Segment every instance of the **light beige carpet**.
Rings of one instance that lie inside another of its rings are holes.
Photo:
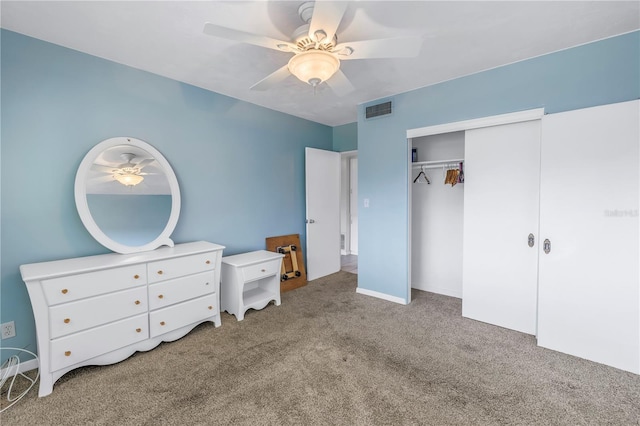
[[[640,376],[537,347],[535,337],[461,318],[461,300],[415,290],[412,304],[404,306],[355,293],[357,275],[341,272],[283,294],[281,307],[270,305],[262,311],[249,311],[242,323],[224,313],[220,329],[204,323],[184,338],[110,366],[80,368],[60,378],[50,396],[39,398],[35,389],[1,416],[2,425],[292,425],[640,425]]]

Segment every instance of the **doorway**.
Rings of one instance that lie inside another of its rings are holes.
[[[349,151],[341,154],[341,187],[340,218],[341,248],[340,246],[341,262],[341,270],[352,273],[357,273],[358,235],[358,195],[357,168],[358,162],[357,155],[357,151]]]
[[[408,289],[409,299],[413,287],[463,299],[463,316],[506,327],[516,329],[495,321],[488,321],[477,316],[466,315],[465,306],[471,301],[469,290],[471,282],[476,282],[493,284],[497,282],[495,271],[505,271],[505,264],[496,266],[486,261],[487,253],[502,253],[505,247],[514,246],[508,238],[521,232],[495,232],[515,223],[520,224],[528,215],[515,213],[513,208],[497,208],[506,201],[513,203],[517,196],[522,196],[537,200],[534,190],[524,190],[516,182],[523,164],[528,164],[538,150],[528,154],[524,158],[512,157],[512,144],[507,143],[506,147],[496,148],[496,152],[485,149],[470,150],[470,146],[477,146],[477,143],[470,144],[470,135],[480,134],[486,129],[493,133],[501,129],[510,129],[509,125],[515,125],[519,131],[523,123],[539,121],[543,114],[543,108],[512,113],[414,129],[407,131],[407,159],[409,163],[409,170],[434,165],[431,161],[413,163],[411,154],[415,143],[425,138],[435,144],[438,138],[453,138],[449,142],[445,140],[439,141],[449,145],[457,140],[456,133],[461,136],[461,152],[453,153],[457,155],[462,154],[461,161],[465,163],[465,171],[471,179],[465,179],[465,188],[461,206],[464,211],[461,230],[458,226],[455,238],[458,244],[462,243],[462,257],[456,257],[457,264],[462,265],[461,272],[456,281],[444,286],[427,283],[421,286],[413,281],[429,275],[433,269],[423,268],[426,256],[417,257],[431,249],[440,250],[442,247],[426,247],[426,250],[413,250],[419,242],[430,243],[433,238],[427,238],[423,235],[414,242],[414,232],[421,229],[413,226],[414,222],[420,222],[420,218],[413,219],[413,198],[415,174],[408,176],[407,182],[410,189],[408,194],[409,254],[409,270]],[[489,138],[493,144],[503,143],[503,140],[521,140],[532,135],[535,141],[535,132],[522,128],[522,135],[503,137],[501,133]],[[488,201],[488,195],[493,195],[495,187],[504,190],[506,182],[519,187],[492,202]],[[496,295],[485,290],[478,293],[479,300],[498,301],[505,304],[504,292]],[[478,185],[482,176],[497,172],[510,177],[505,183],[494,177],[490,184]],[[513,280],[503,279],[500,283],[510,289]],[[526,212],[538,212],[537,206],[526,208]],[[528,244],[524,244],[525,256],[531,248]],[[516,167],[509,173],[504,173],[508,166]],[[471,265],[480,265],[471,273]],[[534,229],[528,224],[522,226],[526,229]],[[433,217],[433,212],[428,212],[428,218]],[[452,273],[445,273],[445,277],[451,277]],[[515,248],[508,253],[513,256]],[[438,221],[438,232],[442,228]],[[473,166],[470,171],[467,162]],[[500,310],[489,309],[492,313]],[[492,254],[493,258],[503,258]],[[460,266],[455,268],[460,273]],[[444,282],[441,278],[438,283]]]

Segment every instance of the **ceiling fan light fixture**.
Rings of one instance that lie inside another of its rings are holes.
[[[114,175],[114,177],[117,181],[123,185],[128,186],[135,186],[142,182],[144,179],[144,177],[140,175],[128,173],[124,173],[126,174],[118,174]]]
[[[340,60],[332,54],[328,52],[320,50],[310,50],[296,54],[291,58],[288,64],[288,68],[290,72],[302,81],[315,87],[316,86],[332,77],[338,70],[340,66]]]
[[[319,78],[311,78],[308,82],[311,86],[315,88],[318,85],[322,82]]]

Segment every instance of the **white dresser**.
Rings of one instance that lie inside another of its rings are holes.
[[[200,323],[210,321],[220,327],[219,286],[223,246],[202,241],[133,254],[109,254],[24,265],[19,268],[28,290],[35,317],[41,378],[39,396],[50,395],[56,380],[71,370],[86,365],[104,365],[119,362],[137,351],[148,351],[163,341],[173,341],[183,336]]]
[[[277,307],[281,304],[280,289],[280,276],[283,254],[262,250],[223,257],[222,262],[221,295],[221,310],[234,315],[238,321],[243,320],[245,312],[252,308],[258,310],[264,308],[272,299]]]

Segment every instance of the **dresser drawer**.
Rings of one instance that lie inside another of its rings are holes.
[[[281,263],[281,259],[277,259],[268,261],[255,265],[247,266],[241,268],[245,283],[251,281],[266,277],[272,276],[280,273]]]
[[[151,312],[149,318],[150,336],[155,337],[205,319],[219,314],[217,293],[209,295]]]
[[[153,262],[148,263],[148,275],[150,283],[167,280],[191,274],[207,271],[214,270],[216,266],[218,256],[220,256],[219,252],[209,252],[205,253]]]
[[[96,297],[81,300],[55,306],[49,309],[50,335],[52,339],[125,318],[139,314],[146,313],[148,309],[147,300],[147,289],[145,285],[136,288]]]
[[[214,280],[215,274],[211,271],[153,284],[149,285],[149,308],[152,310],[168,306],[204,295],[215,293],[216,286]]]
[[[141,264],[74,275],[63,277],[43,280],[42,283],[43,290],[49,306],[116,291],[130,288],[147,283],[147,278],[145,265]]]
[[[146,314],[140,315],[56,339],[50,342],[51,371],[55,371],[129,345],[149,338],[148,327],[148,318]]]

